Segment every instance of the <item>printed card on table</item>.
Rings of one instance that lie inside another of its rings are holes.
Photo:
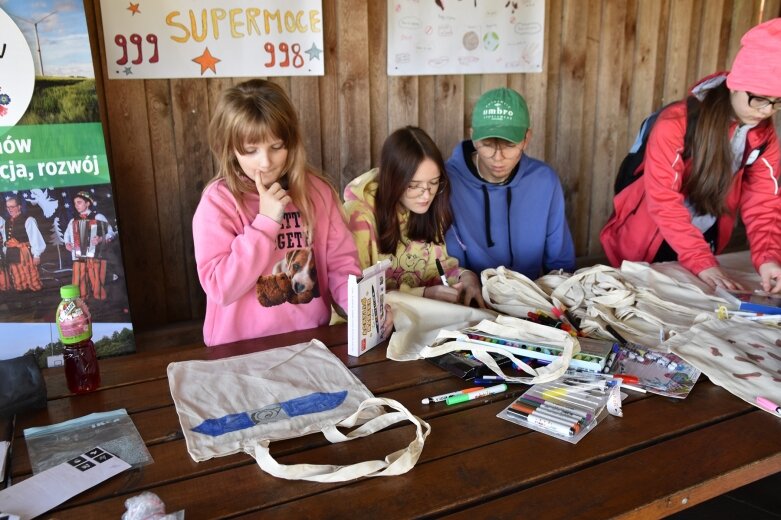
[[[385,281],[386,271],[390,266],[390,261],[386,259],[364,270],[361,279],[351,274],[348,280],[348,354],[352,356],[359,356],[383,341],[389,336],[390,330],[385,330],[385,298],[386,286]]]
[[[100,447],[95,447],[80,455],[0,491],[0,512],[17,516],[22,519],[33,518],[50,510],[82,492],[130,468],[129,464]]]

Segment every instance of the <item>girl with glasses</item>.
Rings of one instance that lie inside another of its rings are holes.
[[[444,301],[484,306],[478,277],[474,273],[460,268],[457,260],[448,255],[443,237],[453,219],[450,207],[450,189],[441,154],[432,139],[420,128],[407,126],[392,133],[386,140],[381,151],[380,166],[356,178],[346,187],[344,195],[348,224],[355,238],[361,266],[365,268],[387,258],[391,260],[391,267],[387,270],[386,283],[389,290],[396,289]],[[443,284],[438,271],[437,260],[441,265],[448,284]]]
[[[672,104],[661,112],[649,135],[643,161],[636,171],[641,177],[618,193],[614,199],[615,211],[600,234],[601,241],[610,262],[617,267],[624,260],[655,262],[676,260],[712,287],[742,288],[721,269],[715,256],[727,246],[739,212],[746,227],[753,265],[761,276],[763,290],[781,293],[781,178],[778,141],[771,117],[781,106],[781,17],[756,26],[744,35],[730,72],[717,73],[701,80],[691,90],[689,99]]]

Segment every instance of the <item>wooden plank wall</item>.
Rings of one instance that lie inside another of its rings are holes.
[[[386,2],[377,0],[323,0],[325,71],[324,77],[275,78],[299,108],[310,163],[323,170],[338,187],[376,165],[384,138],[395,128],[408,124],[420,125],[432,135],[446,157],[468,132],[470,111],[482,91],[506,85],[523,93],[531,109],[533,137],[527,152],[552,164],[561,177],[567,199],[567,213],[582,264],[603,258],[597,235],[612,210],[612,178],[643,118],[656,108],[681,97],[695,80],[714,71],[727,69],[738,48],[741,34],[758,22],[781,15],[781,0],[548,0],[546,4],[544,67],[542,73],[392,77],[386,75],[387,27]],[[174,322],[203,318],[205,299],[195,273],[190,222],[202,189],[215,172],[205,135],[218,92],[242,79],[107,80],[99,0],[84,0],[93,50],[115,189],[133,323],[141,331]]]

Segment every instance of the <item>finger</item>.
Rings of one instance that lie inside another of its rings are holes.
[[[262,180],[262,176],[259,172],[255,176],[254,180],[259,194],[262,195],[267,191],[266,187],[263,185]]]

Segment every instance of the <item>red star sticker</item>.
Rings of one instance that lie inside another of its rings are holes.
[[[212,69],[212,72],[216,74],[216,64],[221,61],[221,60],[211,55],[207,46],[202,55],[192,59],[193,62],[198,63],[201,67],[201,74],[202,76],[207,69]]]
[[[132,15],[139,14],[141,13],[139,7],[141,2],[133,4],[131,1],[127,10],[131,11]]]

